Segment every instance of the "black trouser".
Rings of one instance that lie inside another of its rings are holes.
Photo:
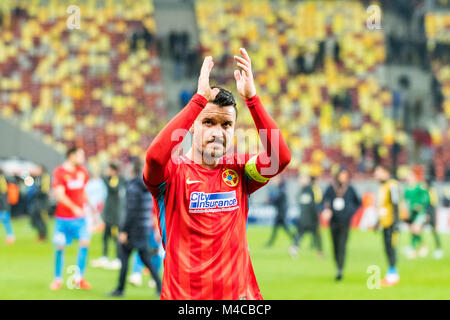
[[[435,207],[430,205],[427,209],[428,217],[428,223],[431,227],[432,228],[432,232],[435,243],[436,249],[440,249],[441,248],[441,244],[439,235],[437,231],[436,224],[436,212]]]
[[[115,244],[116,248],[116,255],[118,259],[120,255],[120,248],[118,240],[118,226],[109,224],[106,224],[105,227],[103,235],[103,256],[107,257],[108,255],[109,242],[109,238],[112,238]]]
[[[119,278],[119,283],[117,289],[118,291],[123,292],[125,287],[126,280],[126,276],[128,271],[128,264],[129,258],[134,248],[135,247],[128,245],[121,245],[121,257],[120,255],[121,262],[121,266]],[[160,293],[162,288],[162,284],[158,274],[155,268],[151,262],[151,254],[148,248],[144,248],[138,249],[138,253],[143,263],[149,270],[152,276],[156,283],[158,293]]]
[[[47,227],[43,217],[46,213],[46,211],[41,209],[41,208],[36,206],[32,209],[31,214],[31,225],[38,231],[40,240],[41,239],[46,239],[47,237]]]
[[[294,237],[294,244],[295,246],[299,246],[299,244],[303,237],[305,233],[310,232],[313,238],[313,247],[317,249],[318,251],[322,251],[322,246],[321,237],[318,225],[306,226],[301,223],[297,225],[298,232]]]
[[[293,236],[285,220],[283,219],[276,219],[274,224],[273,227],[271,236],[269,242],[268,240],[268,244],[269,246],[273,244],[275,240],[278,230],[279,227],[282,227],[286,232],[291,239]]]
[[[334,253],[334,257],[338,270],[341,272],[343,268],[345,259],[346,250],[346,246],[348,238],[350,228],[349,224],[330,224],[330,228],[333,244]]]
[[[396,263],[396,248],[397,242],[398,232],[394,230],[393,226],[391,226],[387,228],[383,228],[383,234],[385,250],[388,259],[389,267],[395,267]]]

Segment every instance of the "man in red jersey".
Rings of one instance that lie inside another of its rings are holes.
[[[266,184],[270,178],[281,172],[290,162],[291,154],[275,122],[263,107],[256,93],[251,67],[251,61],[245,49],[240,49],[241,56],[234,57],[240,70],[234,72],[238,92],[245,101],[250,111],[266,151],[256,155],[242,154],[230,154],[237,115],[235,102],[231,93],[223,88],[210,87],[209,77],[213,64],[212,57],[205,57],[198,81],[198,90],[185,108],[175,116],[157,136],[148,149],[143,175],[144,181],[153,195],[163,244],[166,251],[161,299],[262,299],[251,264],[246,235],[249,195]],[[177,157],[174,150],[183,139],[188,130],[192,133],[193,140],[191,149],[187,154]]]
[[[85,187],[88,181],[88,172],[83,166],[85,159],[84,150],[75,147],[67,150],[65,162],[54,170],[53,175],[52,188],[57,201],[58,201],[55,214],[55,227],[53,241],[56,247],[55,254],[55,270],[54,279],[50,287],[53,290],[59,290],[62,286],[62,278],[64,255],[64,247],[72,243],[73,238],[79,240],[78,263],[78,271],[75,278],[75,285],[82,289],[90,289],[90,284],[85,281],[83,277],[86,266],[90,234],[88,230],[84,206],[88,203],[85,191]]]

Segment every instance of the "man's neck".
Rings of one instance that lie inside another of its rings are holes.
[[[219,158],[215,158],[210,160],[211,161],[205,162],[205,160],[201,153],[194,151],[192,147],[185,155],[186,157],[195,163],[207,169],[213,169],[217,167],[219,162]]]
[[[76,168],[76,166],[72,163],[69,161],[65,161],[63,164],[63,168],[68,171],[74,171]]]

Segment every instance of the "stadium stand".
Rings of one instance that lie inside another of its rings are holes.
[[[434,91],[434,100],[439,113],[435,123],[429,128],[432,144],[435,149],[434,165],[435,175],[438,180],[444,180],[447,174],[446,169],[446,164],[450,163],[450,67],[450,14],[436,12],[434,13],[428,13],[425,18],[425,27],[428,40],[428,46],[430,50],[431,68],[436,81]]]
[[[158,55],[152,36],[155,31],[154,10],[152,1],[146,0],[131,1],[93,0],[81,0],[76,2],[82,13],[81,28],[71,30],[66,27],[69,14],[66,10],[72,3],[68,1],[13,1],[7,0],[0,3],[1,20],[0,51],[0,88],[2,93],[0,101],[0,114],[6,119],[13,117],[19,120],[22,129],[42,132],[44,140],[62,152],[67,146],[75,143],[85,149],[91,165],[100,164],[113,158],[127,160],[128,156],[143,155],[150,142],[167,120]]]
[[[221,58],[215,74],[217,82],[233,89],[232,55],[240,47],[246,47],[252,59],[256,82],[263,102],[276,118],[293,152],[290,168],[321,174],[331,173],[333,164],[340,163],[355,172],[372,168],[366,162],[387,161],[390,157],[390,151],[394,141],[403,147],[407,141],[407,136],[392,119],[392,95],[390,90],[381,86],[376,77],[377,67],[383,64],[385,59],[384,37],[382,30],[370,30],[366,27],[367,13],[360,2],[349,1],[344,4],[330,1],[307,1],[299,2],[259,0],[255,1],[211,1],[202,0],[195,3],[203,54]],[[249,113],[239,110],[246,128],[252,128],[252,122]],[[404,164],[407,158],[406,149],[402,148],[397,163]]]

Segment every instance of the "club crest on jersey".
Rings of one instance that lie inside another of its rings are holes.
[[[230,192],[207,193],[201,192],[192,192],[190,195],[190,199],[189,210],[192,212],[211,212],[230,211],[235,209],[238,205],[235,190]]]
[[[229,169],[227,169],[222,172],[222,178],[225,183],[226,184],[231,187],[235,187],[238,183],[239,181],[239,177],[235,170]]]

